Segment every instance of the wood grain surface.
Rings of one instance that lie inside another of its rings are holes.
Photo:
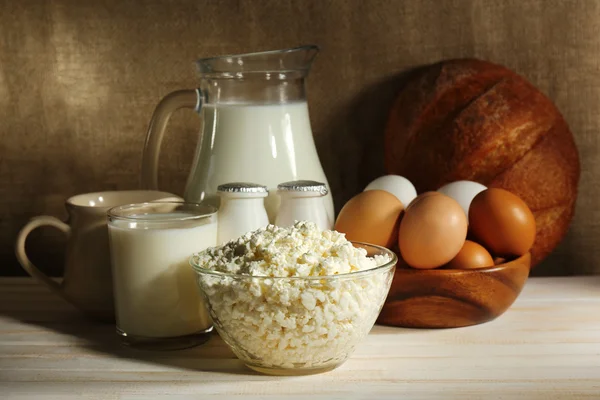
[[[175,395],[199,398],[266,399],[391,399],[525,399],[529,400],[576,399],[597,399],[600,392],[600,277],[570,277],[566,278],[531,278],[513,306],[497,320],[471,327],[441,330],[406,329],[376,326],[350,359],[338,369],[322,375],[288,378],[259,375],[244,367],[216,335],[204,346],[177,352],[143,352],[120,347],[112,325],[101,325],[82,318],[80,314],[46,289],[27,278],[0,278],[0,391],[2,399],[165,399]]]
[[[14,236],[29,218],[43,213],[66,218],[63,201],[74,193],[138,187],[142,144],[151,112],[161,97],[173,90],[196,87],[193,61],[199,57],[288,47],[312,42],[322,46],[308,82],[308,97],[316,145],[329,180],[337,209],[383,171],[383,129],[387,113],[403,74],[412,68],[450,58],[476,57],[503,64],[526,77],[556,103],[576,136],[583,166],[575,219],[569,234],[553,255],[533,272],[537,274],[599,273],[600,210],[597,206],[600,187],[594,184],[600,173],[598,132],[600,128],[600,3],[595,1],[560,0],[210,0],[108,0],[86,1],[0,0],[0,250],[1,274],[22,273],[13,255]],[[181,193],[190,166],[200,124],[192,112],[176,113],[165,141],[159,180],[163,190]],[[33,260],[53,274],[61,274],[63,237],[49,229],[37,231],[29,242]]]
[[[441,269],[418,270],[407,266],[397,267],[388,297],[378,320],[382,324],[410,328],[453,328],[479,324],[495,319],[504,313],[518,297],[529,276],[532,255],[528,253],[516,259],[490,268],[466,270]]]

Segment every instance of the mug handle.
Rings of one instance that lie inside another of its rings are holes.
[[[31,262],[26,253],[25,244],[27,236],[35,229],[42,226],[51,226],[57,228],[68,236],[70,235],[71,229],[68,225],[56,218],[51,216],[39,216],[34,218],[24,226],[18,234],[15,249],[15,253],[18,260],[22,267],[33,277],[44,284],[61,297],[67,300],[61,286],[55,281],[42,272]]]
[[[160,149],[165,130],[172,113],[177,110],[184,108],[194,109],[198,113],[202,106],[204,98],[200,89],[172,91],[162,99],[156,107],[149,125],[143,152],[141,185],[143,189],[158,190],[158,177],[157,172]]]

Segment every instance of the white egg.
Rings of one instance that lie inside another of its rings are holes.
[[[481,184],[476,182],[463,180],[464,181],[457,181],[449,183],[441,187],[437,191],[450,197],[457,201],[463,209],[466,215],[468,216],[469,207],[474,197],[479,193],[488,188]]]
[[[405,208],[406,208],[411,201],[418,195],[413,184],[407,179],[401,176],[395,175],[387,175],[378,178],[368,184],[364,191],[371,190],[384,190],[396,196],[401,201]]]

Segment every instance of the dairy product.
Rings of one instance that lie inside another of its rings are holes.
[[[299,179],[311,179],[327,183],[315,147],[310,124],[307,102],[295,102],[290,103],[260,105],[219,103],[203,105],[202,113],[204,123],[203,137],[189,176],[184,197],[188,201],[196,202],[202,200],[211,202],[218,207],[218,199],[216,195],[218,185],[230,182],[256,182],[267,186],[271,193],[264,201],[271,222],[274,222],[279,205],[279,198],[276,193],[277,185],[282,182]],[[330,219],[333,220],[333,202],[330,193],[325,199]]]
[[[354,247],[343,235],[334,231],[320,231],[314,223],[298,222],[290,228],[277,227],[272,225],[248,234],[221,247],[212,247],[193,256],[193,264],[222,274],[199,273],[199,283],[207,299],[211,315],[220,334],[238,355],[250,364],[268,368],[314,368],[343,362],[372,327],[388,292],[393,274],[393,265],[373,271],[367,271],[390,261],[390,256],[368,257],[364,249]]]
[[[195,333],[209,328],[211,324],[201,297],[196,286],[194,272],[190,269],[188,261],[191,254],[216,244],[217,226],[215,218],[206,218],[200,222],[191,221],[183,226],[179,224],[166,225],[161,228],[145,228],[139,225],[143,223],[126,220],[110,221],[109,233],[117,323],[118,328],[128,335],[155,338],[176,337]],[[142,216],[146,219],[167,218],[165,214]]]
[[[278,185],[278,193],[281,198],[281,204],[275,221],[275,225],[283,227],[291,226],[297,221],[310,221],[315,223],[319,229],[326,230],[332,229],[333,225],[333,220],[329,218],[323,196],[327,196],[328,192],[325,184],[319,182],[307,180],[301,180],[282,183]]]
[[[239,237],[251,231],[269,225],[268,216],[264,206],[264,199],[268,194],[266,187],[257,184],[237,182],[219,185],[218,192],[221,202],[218,214],[218,229],[217,244],[222,244]]]

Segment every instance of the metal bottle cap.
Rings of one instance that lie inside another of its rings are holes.
[[[328,195],[328,189],[324,183],[310,180],[296,180],[282,183],[277,186],[278,190],[284,192],[315,192],[322,196]]]
[[[232,182],[217,186],[217,191],[227,193],[241,193],[250,194],[254,193],[257,194],[261,194],[268,193],[267,187],[259,184],[246,182]]]

